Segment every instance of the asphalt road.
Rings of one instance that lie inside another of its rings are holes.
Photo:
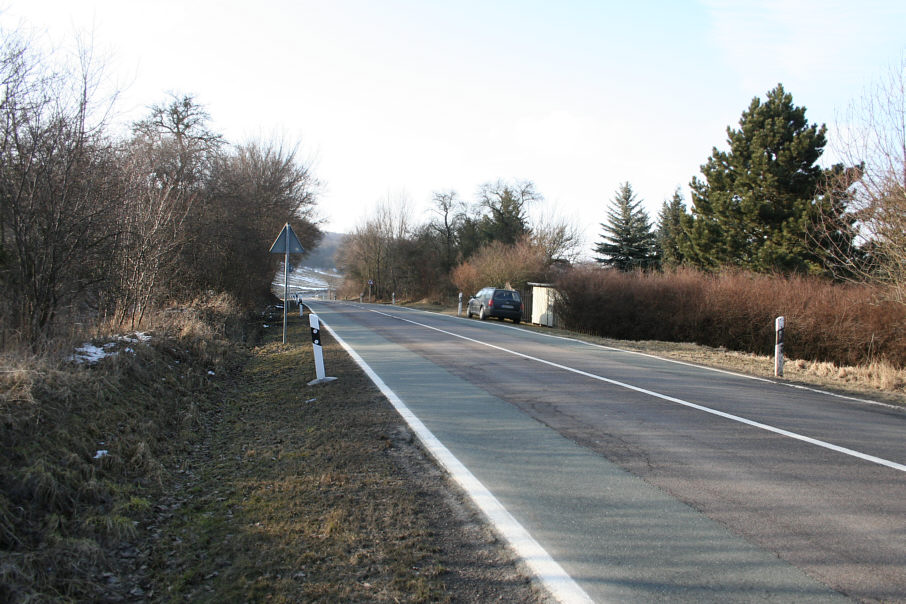
[[[306,303],[379,377],[574,581],[579,590],[595,601],[827,601],[841,600],[906,601],[906,412],[775,382],[750,378],[514,328],[494,321],[482,322],[391,307],[338,303]]]

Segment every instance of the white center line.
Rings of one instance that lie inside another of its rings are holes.
[[[373,309],[366,309],[372,312],[401,321],[406,322],[529,360],[610,384],[694,409],[750,426],[857,458],[897,470],[906,472],[906,465],[867,454],[773,426],[721,411],[674,397],[594,374],[515,351],[412,320]]]

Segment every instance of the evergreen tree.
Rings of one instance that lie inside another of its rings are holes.
[[[765,102],[756,97],[741,117],[738,131],[728,127],[729,152],[715,149],[701,170],[704,180],[693,178],[693,222],[687,230],[690,240],[688,261],[711,270],[723,265],[736,265],[760,272],[782,271],[821,272],[823,265],[823,254],[810,235],[814,220],[823,202],[817,192],[825,174],[816,163],[822,154],[826,143],[826,127],[807,123],[804,107],[794,107],[792,96],[780,84],[768,93]]]
[[[642,200],[638,199],[629,182],[621,185],[612,201],[611,206],[607,213],[608,223],[602,223],[602,240],[596,246],[596,260],[603,264],[625,271],[641,268],[643,269],[656,267],[658,262],[656,238],[652,230],[648,215],[641,206]]]
[[[658,219],[657,240],[661,265],[668,268],[675,268],[683,264],[685,260],[685,251],[688,247],[684,227],[691,223],[691,218],[686,210],[682,194],[678,187],[670,200],[663,202]]]

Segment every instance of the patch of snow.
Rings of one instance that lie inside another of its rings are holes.
[[[94,345],[90,343],[86,343],[75,350],[74,354],[69,357],[69,360],[79,363],[84,363],[93,364],[98,362],[104,358],[117,354],[116,352],[109,352],[103,348]]]
[[[332,271],[322,269],[307,267],[296,267],[287,277],[287,282],[288,286],[296,290],[309,291],[318,291],[325,290],[331,287],[330,283],[324,278],[319,277],[318,275],[336,280],[342,278],[342,274]],[[281,262],[281,269],[274,275],[273,285],[282,287],[284,283],[284,275]]]
[[[101,449],[103,450],[98,450],[94,456],[94,459],[100,459],[108,455],[109,454],[109,450]]]
[[[146,342],[151,340],[151,335],[143,332],[136,332],[131,335],[123,335],[118,337],[118,340],[130,343]]]
[[[118,351],[115,350],[119,342],[124,342],[133,344],[141,342],[146,342],[151,339],[151,335],[140,332],[136,332],[131,335],[123,335],[119,336],[113,341],[107,342],[99,346],[90,343],[86,343],[75,349],[74,353],[68,357],[68,360],[78,363],[83,363],[94,364],[107,357],[117,355]],[[122,350],[128,353],[135,354],[135,350],[131,347],[127,346]]]

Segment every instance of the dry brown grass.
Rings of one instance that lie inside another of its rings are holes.
[[[515,567],[515,562],[420,449],[396,413],[338,345],[325,338],[329,367],[343,379],[327,388],[307,388],[313,372],[307,320],[291,316],[291,339],[303,346],[279,344],[276,312],[240,323],[226,298],[167,310],[146,326],[156,334],[149,344],[116,343],[117,354],[90,365],[45,357],[9,356],[0,361],[0,601],[337,601],[543,601],[543,597]],[[264,334],[265,342],[253,348],[245,345],[255,333]],[[112,329],[94,343],[101,345],[118,334]]]
[[[813,387],[826,389],[857,397],[866,397],[893,404],[906,405],[906,369],[901,369],[884,362],[875,362],[860,366],[848,366],[825,362],[808,361],[787,358],[784,367],[784,377],[780,379]],[[613,347],[760,377],[774,378],[774,357],[705,346],[692,343],[617,340],[558,330],[563,335]],[[550,332],[548,328],[533,327]]]
[[[314,376],[307,320],[290,315],[288,344],[279,344],[281,329],[270,328],[263,344],[255,348],[218,414],[203,420],[205,438],[185,460],[183,473],[174,477],[174,488],[160,507],[166,512],[150,527],[155,545],[146,556],[154,591],[169,600],[214,601],[372,601],[376,602],[515,601],[541,600],[487,530],[478,525],[476,511],[467,508],[416,444],[392,407],[329,336],[324,337],[326,365],[341,380],[317,387],[305,386]]]
[[[197,326],[207,320],[213,326],[186,332],[173,324],[152,325],[156,336],[149,342],[114,337],[122,335],[108,326],[95,332],[93,343],[112,354],[92,364],[72,360],[72,348],[39,354],[9,349],[0,358],[0,570],[0,601],[95,601],[121,597],[122,581],[108,582],[98,577],[121,577],[135,571],[117,553],[138,535],[137,525],[148,511],[147,498],[161,489],[165,474],[165,458],[184,449],[194,436],[193,409],[217,393],[216,374],[229,368],[235,359],[224,342],[209,338],[212,331],[221,333],[229,317],[218,316],[223,307],[205,306],[179,312]]]
[[[887,392],[893,394],[906,395],[906,370],[897,368],[886,362],[874,362],[861,366],[839,366],[833,363],[797,360],[792,363],[785,365],[785,372],[791,376],[797,376],[802,374],[819,378],[820,383],[837,386],[858,386],[861,391],[871,392],[878,391]]]

